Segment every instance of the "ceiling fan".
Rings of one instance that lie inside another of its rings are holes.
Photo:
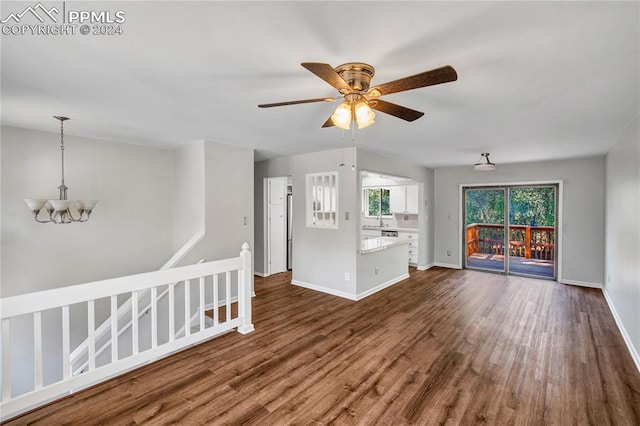
[[[370,83],[375,71],[373,66],[363,63],[347,63],[334,68],[330,64],[310,62],[303,62],[302,66],[334,87],[341,95],[337,98],[331,97],[317,98],[257,105],[261,108],[265,108],[317,102],[333,102],[339,98],[344,100],[322,126],[323,128],[334,126],[344,129],[350,129],[352,121],[356,121],[359,129],[369,126],[374,123],[375,115],[372,109],[391,115],[410,122],[422,117],[425,113],[379,99],[384,95],[440,84],[457,80],[457,74],[454,68],[449,65],[371,87]]]

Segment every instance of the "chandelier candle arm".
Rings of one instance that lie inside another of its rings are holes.
[[[98,201],[96,200],[83,200],[79,201],[69,200],[67,192],[69,188],[65,185],[64,178],[64,121],[69,120],[69,117],[58,116],[54,116],[60,123],[61,174],[61,185],[58,187],[59,191],[59,199],[23,199],[34,215],[35,221],[39,223],[46,223],[65,224],[75,222],[87,222]],[[38,217],[41,213],[46,213],[48,216],[48,220],[42,220]],[[72,213],[72,207],[78,212],[77,218]]]

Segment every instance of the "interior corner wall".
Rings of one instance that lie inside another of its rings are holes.
[[[206,235],[203,239],[180,263],[184,265],[197,263],[200,259],[211,261],[239,256],[242,244],[246,241],[250,246],[250,250],[254,253],[254,216],[253,193],[254,154],[252,149],[231,146],[209,141],[205,141],[202,146],[204,150],[200,152],[204,166],[203,182],[204,202],[204,223]],[[192,235],[184,235],[188,240]],[[197,160],[196,154],[193,160]]]
[[[353,149],[338,149],[260,161],[255,163],[255,190],[256,224],[255,228],[256,244],[256,263],[259,273],[264,261],[266,254],[260,249],[264,244],[263,178],[292,176],[293,204],[293,281],[300,285],[319,288],[323,291],[344,296],[356,296],[356,255],[359,244],[359,233],[357,229],[356,209],[357,173],[349,166],[355,162]],[[306,174],[338,171],[338,182],[339,229],[310,228],[306,226],[306,205],[305,200]],[[349,274],[349,281],[345,280],[345,273]],[[343,155],[346,166],[341,166]],[[348,211],[350,220],[344,219]]]
[[[36,223],[24,202],[23,198],[57,198],[60,181],[60,157],[59,134],[2,126],[2,137],[0,142],[2,183],[1,194],[2,221],[1,226],[2,273],[0,290],[3,297],[137,273],[156,270],[172,255],[172,209],[162,207],[172,205],[173,167],[173,151],[151,148],[94,139],[65,135],[65,179],[71,199],[99,199],[98,204],[88,223],[61,225]]]
[[[637,117],[613,148],[606,154],[605,167],[605,192],[606,196],[605,211],[605,262],[604,289],[605,295],[640,371],[640,251],[638,243],[640,236],[640,139],[639,121]]]
[[[366,170],[394,176],[410,178],[421,184],[422,191],[419,195],[419,204],[420,208],[418,229],[419,237],[419,249],[418,267],[430,267],[434,262],[434,252],[433,248],[434,240],[434,170],[429,168],[409,163],[405,161],[393,158],[359,148],[357,151],[357,166],[360,171]]]
[[[177,251],[198,232],[205,229],[205,141],[197,141],[178,149],[174,150],[174,170],[173,191],[174,195],[173,210],[173,253]]]
[[[435,169],[435,260],[436,264],[458,267],[462,265],[462,236],[460,226],[461,205],[460,196],[460,184],[506,184],[563,180],[561,263],[563,282],[596,287],[601,287],[604,267],[604,156],[575,159],[502,165],[498,163],[496,171],[486,172],[475,171],[472,166]],[[447,255],[447,250],[451,250],[451,256]]]

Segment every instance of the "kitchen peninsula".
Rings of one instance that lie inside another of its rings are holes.
[[[357,289],[358,300],[383,289],[409,277],[408,269],[407,256],[408,247],[410,240],[406,238],[379,236],[380,237],[362,238],[359,256],[358,279]]]

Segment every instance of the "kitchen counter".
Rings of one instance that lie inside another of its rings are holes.
[[[409,232],[418,232],[418,229],[414,228],[387,227],[385,226],[383,227],[379,226],[363,225],[362,228],[364,230],[379,230],[383,231],[386,230],[390,231]]]
[[[389,248],[407,244],[411,241],[409,239],[393,237],[377,237],[373,238],[363,239],[361,242],[361,246],[360,253],[363,254],[384,250]]]

